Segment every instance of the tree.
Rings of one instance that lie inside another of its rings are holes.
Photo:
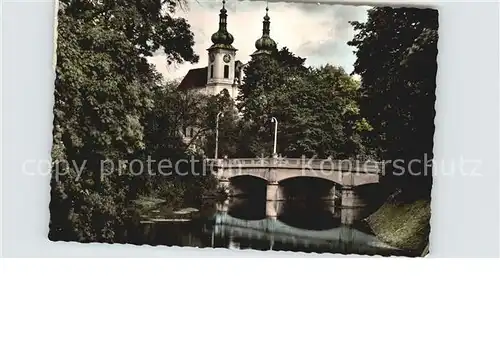
[[[206,106],[205,123],[204,127],[206,128],[204,148],[205,152],[208,157],[213,157],[215,149],[215,135],[217,115],[222,112],[219,118],[218,127],[219,131],[218,140],[218,156],[239,157],[239,150],[241,134],[241,122],[239,119],[238,110],[234,101],[230,96],[227,90],[223,89],[220,94],[208,97]]]
[[[306,59],[296,56],[285,47],[280,50],[275,52],[271,55],[260,55],[252,59],[244,69],[244,81],[240,88],[240,93],[238,97],[239,104],[239,108],[244,108],[249,96],[254,95],[261,95],[271,91],[287,82],[287,75],[290,76],[301,73],[305,73],[307,69],[304,65]],[[286,75],[282,76],[276,74],[276,70]]]
[[[430,9],[380,7],[369,10],[367,23],[352,22],[354,29],[358,32],[348,44],[356,48],[356,59],[354,72],[362,77],[360,112],[373,128],[366,136],[371,142],[371,147],[376,150],[379,156],[387,160],[395,160],[400,159],[408,162],[413,159],[423,161],[426,154],[428,159],[432,158],[433,139],[434,131],[436,75],[437,67],[438,11]],[[428,177],[422,178],[429,185],[432,172],[427,168]],[[414,166],[413,171],[418,170]]]
[[[214,104],[218,101],[232,100],[227,96],[208,96],[198,92],[178,90],[176,82],[167,82],[165,86],[160,86],[155,89],[155,106],[147,115],[145,122],[145,148],[137,153],[136,157],[147,163],[148,156],[157,167],[162,160],[168,161],[172,168],[164,170],[168,175],[162,175],[156,168],[154,174],[145,174],[141,179],[141,183],[137,183],[138,190],[142,195],[151,196],[165,200],[173,207],[183,204],[193,206],[200,205],[202,190],[211,191],[214,185],[210,174],[203,172],[201,147],[207,150],[207,143],[211,142],[214,128],[216,111],[218,111]],[[185,141],[183,133],[186,127],[196,128],[196,132],[189,142]],[[200,146],[194,150],[190,147],[194,145]],[[209,152],[213,152],[213,148],[209,148]],[[179,168],[175,171],[176,163]],[[185,160],[191,162],[186,165]],[[191,165],[196,169],[190,169]]]
[[[272,149],[273,136],[270,118],[275,116],[279,122],[278,152],[289,157],[311,156],[326,157],[352,157],[362,151],[361,145],[357,132],[361,125],[358,120],[357,96],[359,84],[341,68],[328,65],[318,68],[307,68],[303,65],[305,60],[294,55],[285,48],[273,55],[258,57],[249,63],[239,99],[239,106],[243,111],[245,124],[242,130],[252,139],[244,141],[247,146],[246,154],[252,155],[268,155]]]
[[[198,58],[193,51],[193,35],[187,22],[181,18],[173,17],[173,12],[177,5],[177,1],[146,0],[142,1],[126,0],[118,1],[62,0],[58,15],[57,60],[55,90],[53,146],[52,156],[54,171],[61,170],[52,178],[50,238],[54,240],[109,241],[116,240],[116,234],[123,230],[127,202],[135,196],[133,190],[137,179],[130,175],[119,175],[118,161],[131,161],[144,146],[144,120],[155,104],[155,92],[159,84],[159,75],[145,58],[160,49],[164,50],[168,62],[196,62]],[[103,177],[102,166],[107,160],[112,162],[115,170]],[[74,165],[84,167],[81,176],[77,176]]]

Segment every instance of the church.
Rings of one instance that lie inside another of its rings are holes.
[[[225,8],[225,0],[223,0],[219,18],[219,30],[211,36],[212,45],[207,50],[208,65],[202,68],[192,69],[188,72],[179,85],[177,89],[201,92],[212,95],[217,94],[226,89],[231,97],[234,99],[238,96],[239,88],[242,83],[245,64],[236,58],[237,49],[233,46],[234,38],[229,32],[227,28],[227,11]],[[264,17],[262,36],[255,43],[256,51],[250,56],[254,57],[261,55],[271,54],[277,47],[276,43],[270,36],[270,18],[268,14],[268,6],[266,6],[266,13]]]

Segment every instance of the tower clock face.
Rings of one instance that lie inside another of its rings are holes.
[[[226,54],[227,55],[224,55],[223,59],[225,63],[229,63],[231,59],[230,55]]]
[[[212,52],[209,56],[210,62],[213,62],[215,60],[215,56]]]

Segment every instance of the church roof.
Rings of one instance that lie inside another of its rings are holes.
[[[179,90],[187,90],[195,88],[201,88],[207,86],[208,67],[198,68],[189,70],[188,72],[181,82],[178,87]],[[235,71],[238,72],[244,65],[239,59],[234,62],[235,66]]]
[[[199,68],[189,70],[189,71],[178,86],[178,89],[185,90],[194,88],[198,88],[205,87],[207,83],[208,66],[207,67]]]

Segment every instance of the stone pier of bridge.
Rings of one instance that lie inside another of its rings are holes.
[[[266,185],[266,213],[272,217],[279,213],[280,203],[286,200],[283,187],[277,182],[268,182]],[[344,186],[340,188],[341,197],[340,206],[346,208],[355,208],[364,207],[368,204],[357,194],[353,186]],[[220,186],[226,189],[229,198],[234,196],[230,182],[228,179],[221,179],[219,182]],[[323,200],[330,200],[334,201],[336,198],[336,186],[333,185],[327,198],[323,198]]]

